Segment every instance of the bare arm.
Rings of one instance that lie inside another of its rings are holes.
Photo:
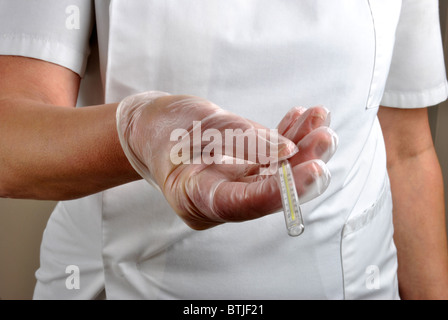
[[[80,79],[78,75],[67,69],[56,65],[38,60],[20,57],[0,56],[0,197],[50,199],[55,200],[76,198],[90,194],[140,178],[130,165],[122,151],[116,131],[115,116],[116,104],[94,106],[87,108],[74,108],[76,101]]]
[[[448,254],[445,221],[445,213],[442,176],[439,163],[434,148],[429,128],[426,109],[415,109],[407,110],[381,107],[378,114],[385,138],[388,161],[388,170],[391,182],[394,210],[394,223],[395,231],[394,238],[398,253],[398,276],[401,298],[406,299],[448,299]]]

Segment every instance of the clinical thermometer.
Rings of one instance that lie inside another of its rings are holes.
[[[296,191],[294,179],[289,161],[286,160],[281,162],[278,171],[278,175],[280,183],[280,189],[286,225],[289,236],[299,236],[304,230],[304,226],[300,206],[297,190]]]

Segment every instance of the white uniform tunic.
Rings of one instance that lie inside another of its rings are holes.
[[[392,205],[386,167],[385,146],[377,117],[378,105],[406,108],[424,107],[441,102],[448,96],[438,20],[437,1],[405,0],[277,0],[193,0],[189,1],[171,0],[123,1],[117,0],[4,1],[0,1],[0,53],[28,56],[50,61],[71,69],[84,77],[78,105],[117,102],[131,94],[149,90],[159,90],[177,94],[190,94],[206,98],[227,109],[273,129],[291,106],[325,105],[331,111],[332,127],[339,136],[339,149],[327,165],[333,177],[330,186],[322,196],[302,206],[306,230],[299,238],[287,236],[282,213],[278,213],[254,221],[226,224],[204,231],[192,231],[172,211],[160,193],[143,180],[77,200],[60,202],[48,222],[41,249],[41,265],[38,271],[35,298],[94,298],[103,291],[111,299],[398,299],[396,250],[393,242]],[[80,271],[80,288],[71,290],[66,287],[68,265],[77,265]],[[90,42],[92,53],[88,61],[90,31],[95,22],[97,37]]]

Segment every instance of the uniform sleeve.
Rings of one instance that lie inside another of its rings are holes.
[[[385,106],[400,108],[420,108],[438,104],[447,98],[448,90],[441,37],[439,17],[438,0],[403,0],[402,10],[396,34],[396,40],[390,72],[381,104]]]
[[[87,59],[90,51],[89,42],[93,24],[93,5],[92,0],[0,0],[0,55],[12,55],[29,57],[43,60],[57,64],[72,70],[82,76],[84,75]]]

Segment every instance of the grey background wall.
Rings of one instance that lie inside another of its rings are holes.
[[[0,199],[0,299],[31,299],[35,282],[34,272],[39,267],[39,249],[43,231],[55,203],[51,202],[24,200]]]
[[[0,199],[0,299],[31,299],[35,282],[34,273],[39,265],[39,249],[43,231],[50,214],[56,203],[48,201]],[[430,121],[436,148],[443,171],[446,187],[448,180],[448,101],[438,106],[430,108]],[[448,10],[448,1],[440,0],[441,16],[441,24],[446,56],[446,63],[448,66],[448,26],[447,22]],[[448,186],[445,190],[446,207],[448,208]]]

